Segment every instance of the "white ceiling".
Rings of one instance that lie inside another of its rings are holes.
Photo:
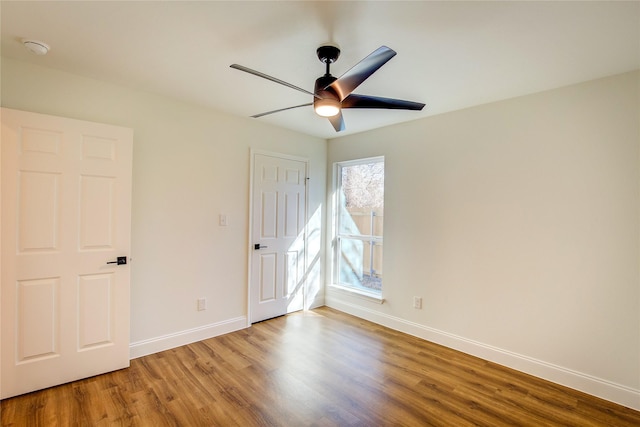
[[[312,91],[315,79],[325,72],[316,55],[316,47],[327,42],[337,43],[343,52],[331,72],[337,77],[381,45],[387,45],[399,53],[353,92],[423,102],[428,104],[422,112],[382,110],[345,110],[346,131],[337,134],[327,120],[316,116],[310,106],[253,119],[312,135],[330,138],[619,73],[640,68],[640,2],[421,2],[379,1],[225,2],[203,1],[82,2],[74,1],[1,1],[2,42],[1,55],[176,98],[246,117],[275,109],[311,102],[308,95],[228,67],[235,62]],[[23,38],[38,39],[52,46],[49,55],[40,57],[27,52],[20,43]]]

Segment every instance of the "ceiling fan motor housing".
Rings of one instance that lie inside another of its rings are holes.
[[[314,93],[321,98],[330,98],[339,100],[339,95],[331,88],[327,86],[334,82],[337,78],[329,74],[325,74],[325,75],[318,78],[315,83]]]
[[[314,105],[314,109],[319,115],[327,117],[335,115],[340,111],[341,105],[340,99],[337,93],[332,89],[334,88],[327,87],[336,80],[336,77],[326,73],[325,75],[316,79],[314,92],[316,96],[313,101]],[[325,109],[330,106],[330,110]]]

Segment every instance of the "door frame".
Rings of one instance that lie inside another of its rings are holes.
[[[282,159],[304,162],[306,171],[305,182],[304,221],[303,233],[304,237],[304,253],[303,262],[306,269],[308,258],[308,248],[309,196],[308,192],[309,168],[309,158],[265,150],[250,148],[249,179],[249,205],[247,247],[248,254],[247,275],[247,327],[251,327],[251,303],[252,281],[252,269],[253,257],[255,252],[253,248],[253,217],[255,212],[253,202],[254,189],[255,155],[262,155],[274,157]],[[307,310],[307,291],[306,286],[302,286],[303,298],[303,310]]]

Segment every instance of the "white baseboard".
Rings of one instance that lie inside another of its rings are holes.
[[[246,315],[237,318],[229,319],[224,321],[166,335],[136,342],[130,343],[130,359],[133,359],[199,341],[246,328],[248,324]]]
[[[502,365],[549,381],[599,397],[636,410],[640,410],[640,390],[635,389],[598,378],[532,358],[458,336],[432,328],[346,302],[327,294],[326,299],[327,306],[390,328]]]

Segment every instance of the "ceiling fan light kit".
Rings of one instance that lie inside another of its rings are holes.
[[[330,74],[330,65],[336,61],[340,54],[340,49],[334,45],[322,45],[316,51],[319,60],[326,65],[326,73],[315,81],[314,93],[265,74],[237,64],[231,64],[231,68],[246,72],[280,84],[313,96],[313,103],[284,108],[254,115],[254,118],[295,108],[311,105],[319,116],[326,117],[337,132],[344,130],[345,126],[341,111],[345,108],[380,109],[422,110],[425,104],[417,102],[363,95],[352,94],[353,90],[357,87],[388,61],[395,56],[396,52],[385,46],[381,46],[337,79]]]
[[[336,99],[326,98],[321,99],[314,99],[314,107],[315,111],[319,116],[324,117],[331,117],[337,115],[340,111],[340,102]]]

